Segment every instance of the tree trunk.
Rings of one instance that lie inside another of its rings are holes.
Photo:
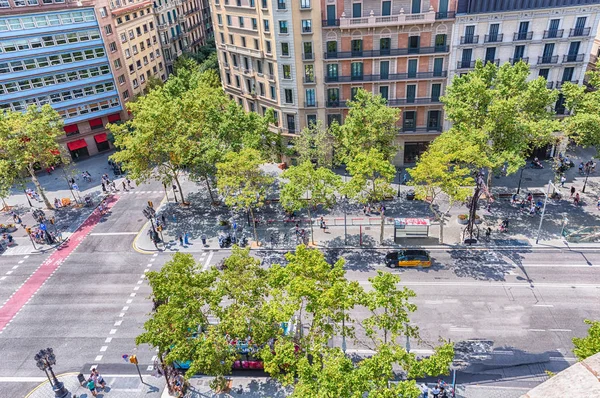
[[[488,172],[487,179],[486,183],[488,192],[487,198],[488,202],[489,202],[491,198],[489,196],[491,195],[491,191],[493,175],[493,169],[489,168],[487,170]]]
[[[2,198],[3,208],[6,211],[10,210],[9,209],[9,207],[7,203],[6,203],[4,198]]]
[[[160,358],[160,362],[162,366],[164,376],[165,376],[166,383],[168,390],[169,394],[173,392],[173,390],[168,377],[166,364],[165,364],[162,351],[159,351],[158,356]]]
[[[314,238],[314,233],[312,219],[310,209],[311,206],[310,205],[307,207],[307,211],[308,213],[310,226],[311,232],[311,241],[313,245],[315,245]]]
[[[205,174],[204,176],[208,191],[211,201],[211,206],[214,202],[215,204],[215,200],[213,196],[210,184],[208,177],[209,176]]]
[[[185,203],[185,200],[183,192],[181,186],[178,176],[178,171],[174,172],[174,178],[178,187],[180,194],[182,204]]]
[[[256,223],[253,212],[253,209],[250,207],[249,209],[252,221],[253,227],[254,237],[257,244],[258,246],[258,238],[256,226]]]
[[[48,210],[53,210],[53,206],[52,205],[46,196],[42,187],[37,178],[35,174],[35,171],[31,165],[27,167],[29,172],[30,173],[32,182],[33,182],[42,198]]]
[[[445,218],[443,215],[440,220],[440,227],[439,240],[440,244],[443,244],[444,240],[443,230],[444,226]]]
[[[381,223],[380,240],[380,244],[383,245],[384,241],[384,236],[385,218],[384,212],[382,209],[381,214]]]

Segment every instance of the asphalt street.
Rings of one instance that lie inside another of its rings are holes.
[[[344,257],[349,278],[369,287],[368,279],[380,271],[398,273],[403,284],[416,291],[417,310],[411,320],[420,327],[423,342],[411,342],[411,350],[426,354],[441,336],[454,342],[480,340],[506,358],[503,363],[517,366],[522,363],[536,363],[536,355],[543,354],[552,358],[553,370],[566,367],[573,360],[571,337],[585,335],[587,329],[583,319],[600,319],[600,249],[563,250],[526,248],[495,251],[485,250],[432,250],[434,263],[431,268],[391,270],[382,265],[385,251],[327,251],[328,260]],[[56,372],[86,372],[94,365],[104,374],[135,374],[135,367],[123,361],[122,355],[136,353],[143,373],[150,373],[155,351],[147,347],[136,347],[134,341],[151,309],[150,292],[144,277],[146,271],[159,269],[170,257],[169,253],[141,254],[132,250],[132,242],[146,221],[141,211],[149,199],[158,204],[163,197],[162,186],[154,183],[135,188],[134,193],[120,194],[110,213],[101,219],[60,264],[56,270],[23,306],[0,333],[0,397],[21,397],[34,387],[43,373],[36,368],[33,357],[40,348],[53,347],[57,356]],[[0,304],[21,293],[20,287],[51,256],[61,256],[57,254],[32,254],[20,256],[0,256]],[[518,372],[497,371],[488,378],[496,384],[529,386],[541,381],[531,377],[525,378]],[[205,268],[216,264],[229,254],[229,250],[207,250],[193,255]],[[265,265],[284,261],[282,252],[254,251]],[[360,353],[365,346],[349,342],[348,349]],[[354,315],[359,320],[368,315],[364,309],[358,309]],[[548,367],[542,366],[535,371],[542,373]],[[342,344],[337,338],[333,344]],[[530,368],[518,371],[532,372]]]

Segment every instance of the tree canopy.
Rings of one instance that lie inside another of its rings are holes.
[[[575,347],[574,349],[574,353],[580,361],[588,357],[600,352],[600,321],[585,320],[586,324],[590,325],[587,336],[582,338],[573,338],[572,340]]]
[[[596,70],[586,72],[588,87],[582,86],[568,82],[562,85],[562,93],[564,96],[566,108],[572,111],[572,115],[566,117],[563,121],[564,132],[579,145],[586,147],[600,145],[600,114],[598,110],[600,109],[600,72]]]

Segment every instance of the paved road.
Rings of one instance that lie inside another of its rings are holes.
[[[136,188],[136,193],[120,194],[110,213],[92,225],[73,250],[42,255],[0,256],[0,304],[12,297],[32,293],[19,287],[51,259],[58,259],[61,263],[49,262],[59,268],[41,281],[42,287],[28,300],[16,302],[16,311],[0,335],[0,351],[4,354],[0,366],[0,396],[20,397],[35,386],[40,375],[32,358],[40,348],[54,347],[58,358],[57,372],[87,371],[94,364],[105,374],[133,374],[136,368],[120,359],[123,354],[137,353],[144,373],[152,365],[155,352],[147,347],[135,347],[135,340],[152,306],[147,298],[150,292],[143,275],[149,270],[157,269],[169,259],[169,253],[141,254],[132,251],[132,242],[145,221],[140,211],[149,199],[158,204],[163,196],[158,183]],[[338,255],[347,258],[348,277],[368,287],[368,279],[381,270],[398,273],[404,284],[418,292],[415,301],[419,308],[411,319],[420,326],[423,339],[434,343],[440,335],[456,342],[482,338],[503,355],[515,361],[532,361],[531,354],[545,354],[552,358],[552,370],[567,366],[572,357],[570,339],[576,335],[583,336],[587,330],[582,320],[586,318],[600,319],[600,250],[593,249],[574,251],[551,249],[534,251],[526,249],[498,251],[433,250],[434,267],[427,269],[388,270],[382,266],[384,251],[330,251],[326,254],[333,261]],[[504,370],[488,375],[486,380],[503,378],[509,385],[528,386],[540,382],[543,372],[549,365],[526,368],[515,367],[515,372],[537,374],[521,382]],[[193,254],[206,268],[215,264],[228,255],[228,251],[207,250]],[[282,253],[256,251],[265,266],[282,260]],[[429,346],[411,341],[413,351],[426,353]],[[350,343],[348,348],[356,350],[363,348]],[[356,315],[360,318],[367,314],[358,310]],[[16,376],[26,378],[16,383]]]

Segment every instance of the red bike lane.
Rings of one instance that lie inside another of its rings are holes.
[[[19,312],[40,288],[54,273],[64,261],[80,244],[100,221],[102,216],[97,208],[92,213],[73,234],[68,241],[63,244],[42,263],[38,268],[24,283],[7,301],[0,309],[0,334],[5,329]],[[119,199],[113,196],[106,200],[106,208],[110,209]]]

